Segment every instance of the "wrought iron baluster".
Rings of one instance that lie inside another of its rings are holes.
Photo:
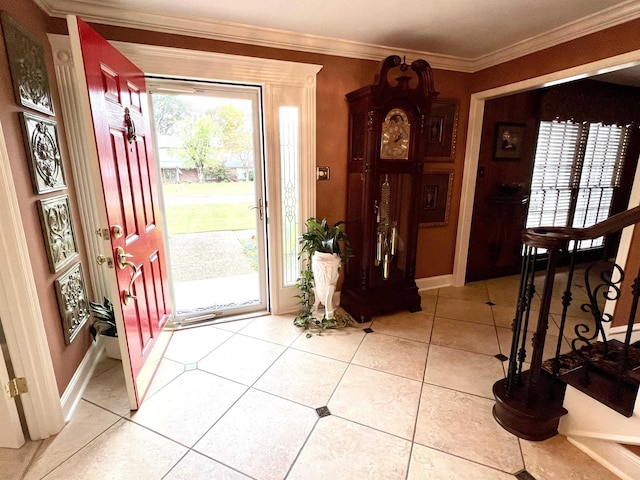
[[[512,324],[512,340],[510,352],[506,383],[506,389],[507,395],[511,396],[516,385],[520,383],[520,376],[522,369],[522,363],[526,355],[526,350],[520,349],[519,353],[520,338],[522,334],[522,323],[523,315],[528,309],[529,302],[528,297],[528,283],[529,271],[533,269],[532,258],[535,262],[535,255],[532,247],[526,246],[522,261],[521,270],[521,274],[516,312]]]
[[[622,357],[619,362],[615,393],[617,398],[621,398],[622,380],[627,369],[632,333],[638,307],[638,300],[640,296],[640,269],[638,275],[634,280],[632,287],[632,293],[633,297],[629,317],[627,324],[627,329],[623,348]]]

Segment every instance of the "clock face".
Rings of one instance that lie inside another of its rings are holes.
[[[382,125],[381,130],[381,142],[380,159],[408,159],[410,134],[410,124],[405,111],[398,108],[394,108],[388,112]]]

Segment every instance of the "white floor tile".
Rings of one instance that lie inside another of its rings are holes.
[[[354,365],[350,365],[328,405],[331,414],[407,439],[411,439],[413,435],[421,388],[421,382]]]
[[[116,424],[45,477],[46,480],[104,480],[116,478],[122,480],[161,479],[187,452],[186,448],[123,418]]]
[[[316,412],[310,408],[252,389],[243,396],[209,431],[195,446],[195,450],[249,476],[263,480],[280,480],[284,478],[318,419]]]
[[[198,370],[193,370],[184,373],[155,395],[143,403],[139,410],[131,415],[133,421],[188,447],[193,446],[207,431],[246,391],[247,387],[232,381]]]
[[[256,383],[253,387],[316,409],[326,405],[349,364],[321,356],[292,349],[288,349],[269,369]]]
[[[358,479],[405,480],[412,442],[333,416],[321,418],[304,448],[287,477],[287,480],[353,480]]]
[[[403,312],[376,317],[372,322],[308,337],[292,324],[292,316],[266,316],[176,331],[141,409],[130,413],[121,362],[105,359],[97,367],[74,418],[61,433],[43,442],[30,442],[18,451],[0,450],[0,480],[17,480],[33,462],[24,479],[76,479],[257,480],[372,479],[392,480],[469,479],[506,480],[525,467],[537,479],[610,479],[614,477],[559,436],[545,442],[525,442],[504,431],[492,417],[492,384],[504,376],[504,364],[494,357],[498,352],[508,355],[519,277],[481,281],[459,289],[452,288],[421,292],[423,311],[413,313]],[[544,355],[552,356],[557,335],[557,318],[551,320]],[[330,414],[320,418],[315,408],[328,406]],[[436,309],[450,318],[433,317]],[[487,297],[498,305],[486,306]],[[563,338],[562,348],[565,352],[569,344]],[[571,317],[572,326],[583,320]],[[372,327],[373,333],[364,333],[364,327]]]

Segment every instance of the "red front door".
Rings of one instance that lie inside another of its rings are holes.
[[[141,373],[171,312],[155,169],[149,123],[147,96],[143,73],[84,22],[77,19],[78,29],[97,149],[118,286],[124,321],[124,332],[130,367],[135,391],[136,406],[140,405],[144,392],[138,381],[140,376],[150,380],[148,372]]]

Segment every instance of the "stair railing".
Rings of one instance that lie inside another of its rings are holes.
[[[576,325],[572,334],[571,352],[563,353],[563,343],[568,315],[573,298],[576,253],[579,241],[594,239],[620,231],[626,227],[640,222],[640,206],[613,216],[602,222],[586,228],[542,227],[526,229],[522,234],[524,249],[518,300],[512,327],[512,340],[506,378],[495,383],[493,389],[496,400],[493,411],[495,418],[504,428],[518,436],[530,440],[544,440],[556,434],[560,417],[568,412],[562,405],[567,382],[600,400],[607,405],[628,416],[632,414],[637,391],[629,388],[629,361],[632,352],[636,358],[640,351],[632,350],[631,339],[640,293],[640,272],[633,284],[631,291],[633,298],[624,342],[608,343],[603,324],[613,320],[611,315],[603,312],[602,305],[606,300],[617,300],[621,293],[619,285],[624,278],[623,268],[608,260],[594,263],[585,270],[585,287],[589,302],[580,306],[583,312],[590,313],[593,319],[593,329],[585,323]],[[562,295],[562,312],[560,320],[558,341],[551,359],[544,359],[545,347],[554,289],[554,284],[560,258],[569,256],[566,287]],[[529,339],[529,328],[536,291],[536,267],[546,260],[546,265],[535,332]],[[605,375],[595,366],[592,352],[611,369],[617,370],[611,375]],[[605,378],[614,377],[613,387]],[[597,286],[593,283],[594,275],[599,278]],[[524,370],[527,361],[531,364],[528,370]],[[640,369],[630,374],[637,377]]]

